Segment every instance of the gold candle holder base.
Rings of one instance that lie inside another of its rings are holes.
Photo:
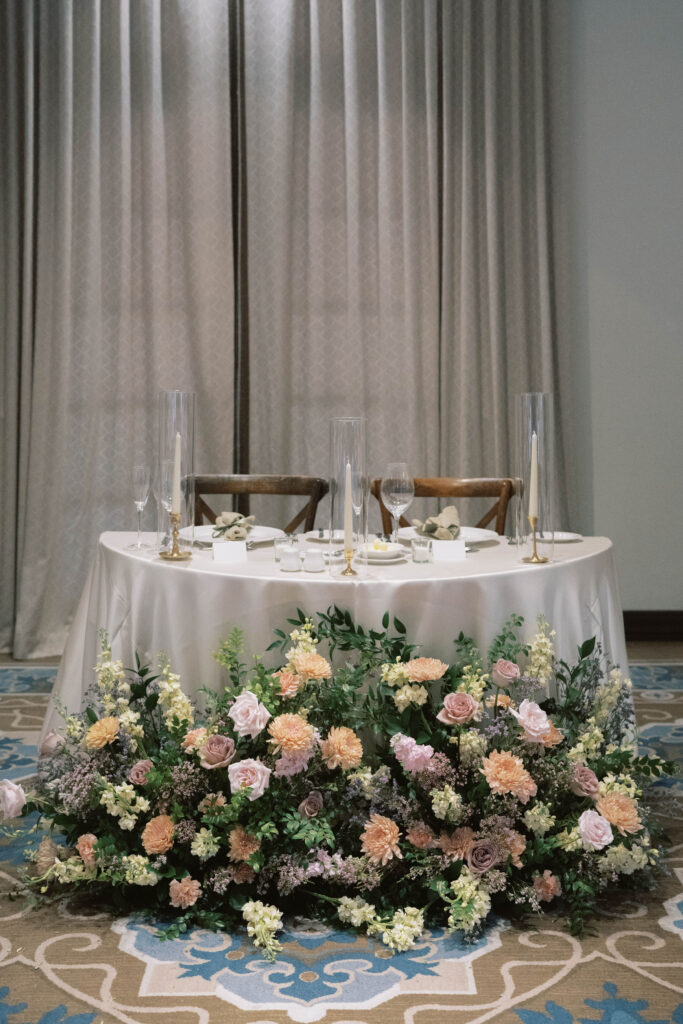
[[[341,573],[342,576],[346,576],[350,577],[359,575],[352,567],[351,564],[354,554],[354,550],[344,550],[344,557],[346,561],[346,567]]]
[[[180,514],[170,513],[170,518],[172,530],[172,547],[170,551],[163,551],[159,552],[159,557],[167,561],[177,562],[192,559],[192,553],[188,550],[179,548],[178,537],[179,533],[178,529],[180,518]]]
[[[548,558],[545,556],[539,555],[537,551],[537,534],[536,530],[538,522],[538,516],[528,516],[532,531],[532,535],[533,551],[531,556],[527,556],[522,559],[523,562],[529,564],[543,564],[548,562]]]

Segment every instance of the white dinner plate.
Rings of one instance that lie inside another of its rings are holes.
[[[258,545],[272,542],[277,537],[284,535],[284,530],[277,528],[256,525],[248,532],[246,540],[249,545],[254,544]],[[220,538],[213,538],[213,525],[194,526],[194,540],[199,543],[209,545],[222,539]],[[186,540],[192,540],[192,527],[185,527],[179,531],[179,536]]]
[[[405,547],[400,544],[396,544],[389,542],[380,542],[385,545],[380,548],[375,547],[372,541],[365,545],[364,550],[368,560],[377,561],[390,561],[405,556]]]
[[[493,541],[499,541],[500,537],[495,531],[487,529],[467,526],[462,526],[456,539],[465,541],[467,543],[479,543]],[[398,534],[399,540],[408,543],[417,536],[421,536],[414,527],[399,528]],[[439,544],[438,539],[433,542]]]
[[[554,535],[549,533],[547,534],[542,533],[538,535],[538,540],[542,542],[549,542],[553,541],[557,543],[566,543],[579,541],[583,539],[583,536],[577,533],[555,531]]]
[[[304,535],[305,540],[309,542],[322,543],[329,544],[330,536],[330,531],[326,529],[308,531]],[[335,543],[343,543],[343,531],[338,530],[333,533]]]
[[[365,556],[368,563],[378,565],[391,565],[406,561],[406,553],[405,552],[398,554],[392,554],[391,557],[374,557],[373,554],[369,553]]]

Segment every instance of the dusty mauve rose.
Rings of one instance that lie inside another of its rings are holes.
[[[185,909],[195,904],[199,898],[202,892],[200,883],[189,876],[185,876],[182,880],[171,880],[169,887],[170,904],[176,908]]]
[[[55,731],[51,729],[45,736],[40,746],[39,752],[41,757],[50,756],[60,749],[65,744],[65,738]]]
[[[514,663],[508,660],[500,658],[491,668],[491,678],[495,686],[502,688],[508,688],[520,678],[521,673],[519,667]]]
[[[560,880],[550,872],[547,868],[542,875],[538,874],[533,878],[533,889],[538,898],[542,901],[549,902],[557,896],[561,895],[562,891]]]
[[[576,763],[573,768],[573,772],[572,781],[570,785],[571,790],[575,795],[592,799],[596,798],[599,791],[599,782],[597,777],[591,769],[581,763]]]
[[[252,691],[243,691],[233,703],[228,713],[235,725],[235,729],[239,736],[255,738],[263,729],[270,718],[271,714]]]
[[[235,755],[235,743],[231,738],[218,734],[214,734],[209,736],[200,748],[200,765],[206,769],[214,769],[227,766],[233,759]]]
[[[586,810],[580,816],[578,822],[579,833],[585,846],[598,850],[602,849],[614,840],[612,830],[608,821],[595,810]]]
[[[88,868],[93,868],[95,865],[95,856],[94,847],[97,842],[97,838],[94,834],[88,833],[80,836],[76,843],[76,848],[84,864]]]
[[[310,792],[308,796],[298,805],[298,813],[303,817],[310,819],[317,816],[323,807],[323,797],[320,791],[315,790]]]
[[[5,820],[9,820],[18,816],[26,802],[26,798],[23,788],[9,780],[5,779],[0,782],[0,821]]]
[[[596,802],[596,809],[610,824],[614,825],[622,836],[639,832],[643,827],[635,801],[625,794],[614,791],[607,793]]]
[[[487,838],[483,838],[473,842],[467,854],[467,864],[473,874],[482,874],[496,865],[500,860],[500,852],[496,844],[491,840]]]
[[[516,718],[524,730],[524,739],[533,742],[542,742],[544,736],[550,732],[551,724],[545,712],[534,701],[523,700],[517,711],[510,707],[507,711]]]
[[[173,845],[175,826],[169,815],[161,814],[151,819],[144,828],[141,838],[143,847],[148,855],[166,853]]]
[[[475,717],[478,707],[478,703],[471,694],[460,692],[447,694],[444,698],[442,710],[435,717],[446,725],[458,725],[465,724]]]
[[[128,778],[133,784],[140,785],[144,785],[147,781],[148,776],[153,764],[151,760],[145,759],[137,762],[132,766],[128,774]]]
[[[263,795],[269,784],[271,772],[259,759],[245,759],[228,766],[228,774],[232,793],[236,793],[247,787],[252,787],[248,799],[252,801]]]

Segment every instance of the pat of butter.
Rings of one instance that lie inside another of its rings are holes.
[[[383,551],[387,551],[389,546],[388,543],[377,540],[373,543],[373,550]]]

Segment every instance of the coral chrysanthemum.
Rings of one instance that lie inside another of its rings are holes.
[[[120,727],[119,718],[112,716],[103,718],[91,725],[86,734],[84,742],[87,749],[92,750],[101,748],[114,742],[118,736]]]
[[[350,728],[342,726],[331,728],[326,739],[320,743],[321,752],[328,768],[333,769],[337,767],[344,769],[356,768],[360,765],[363,755],[361,740]]]
[[[394,857],[402,860],[402,855],[398,843],[400,832],[398,826],[389,818],[376,814],[372,814],[366,823],[365,830],[361,835],[363,851],[371,862],[384,865]]]

